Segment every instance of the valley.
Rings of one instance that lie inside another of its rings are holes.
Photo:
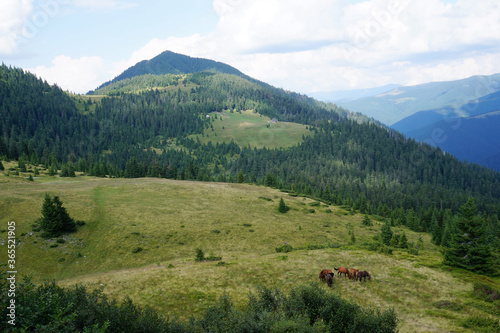
[[[112,80],[86,95],[74,95],[52,86],[21,69],[0,66],[0,221],[16,221],[16,260],[20,277],[29,277],[42,290],[49,280],[58,294],[84,286],[94,298],[100,291],[113,302],[124,302],[125,311],[135,320],[144,312],[132,310],[133,306],[148,307],[166,318],[178,318],[189,332],[190,318],[225,323],[230,314],[239,323],[239,310],[253,309],[256,292],[266,303],[272,298],[282,306],[279,313],[261,309],[273,327],[303,327],[322,332],[327,319],[316,319],[312,314],[299,314],[305,305],[290,311],[280,293],[321,297],[339,296],[366,317],[356,314],[352,325],[386,325],[383,332],[392,332],[396,321],[399,332],[488,332],[498,327],[499,303],[500,175],[495,171],[462,162],[432,145],[419,143],[363,115],[252,79],[229,66],[167,52],[127,70],[120,79]],[[341,266],[369,271],[373,279],[365,283],[335,276],[331,289],[317,279],[319,271]],[[53,325],[61,325],[81,315],[93,323],[91,329],[106,331],[106,320],[94,321],[74,310]],[[8,228],[0,227],[0,263],[6,261]],[[72,221],[62,221],[60,211],[45,204],[60,198]],[[471,234],[471,251],[455,255],[453,251],[463,250],[457,238]],[[125,316],[110,315],[113,325],[128,325]],[[78,225],[77,231],[60,231],[66,222]],[[52,321],[51,316],[42,312],[40,320]],[[220,305],[226,312],[214,320]],[[48,303],[48,312],[61,309]],[[470,222],[476,229],[463,232]],[[335,312],[325,308],[326,318]],[[199,72],[182,68],[201,68]]]
[[[471,313],[486,316],[495,308],[473,297],[473,284],[478,281],[500,287],[499,279],[486,279],[470,273],[450,270],[441,265],[439,249],[430,242],[430,237],[404,228],[393,228],[396,233],[405,231],[410,243],[417,244],[419,236],[423,238],[423,248],[415,255],[396,250],[390,255],[368,250],[368,246],[380,232],[382,223],[376,216],[372,227],[362,225],[363,216],[341,207],[322,204],[316,205],[313,199],[289,196],[277,190],[254,185],[213,183],[151,179],[100,179],[84,177],[63,180],[43,175],[32,183],[1,176],[2,192],[0,197],[2,217],[17,221],[19,237],[18,263],[24,275],[32,274],[36,281],[55,278],[60,286],[83,284],[92,289],[103,287],[105,293],[117,299],[129,295],[136,304],[148,305],[166,315],[186,318],[204,311],[224,293],[230,295],[236,303],[243,303],[249,294],[261,285],[286,291],[303,284],[318,283],[317,273],[323,268],[343,266],[363,268],[371,273],[373,279],[365,283],[335,277],[333,290],[363,306],[385,309],[394,307],[400,321],[400,332],[434,332],[458,330],[457,323]],[[30,230],[32,222],[40,216],[41,199],[44,193],[59,194],[71,215],[87,222],[78,232],[63,237],[67,242],[56,247],[49,247],[55,240],[44,240]],[[195,248],[201,248],[208,254],[222,257],[221,261],[195,262]],[[280,197],[292,208],[287,214],[278,214],[277,207]],[[294,251],[278,254],[275,249],[285,243],[292,245]],[[438,306],[441,301],[460,306],[460,310]],[[352,232],[356,242],[350,242]],[[133,253],[138,246],[142,251]]]

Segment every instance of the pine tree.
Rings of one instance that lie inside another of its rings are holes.
[[[382,242],[386,245],[390,245],[391,240],[393,235],[393,231],[392,233],[390,222],[386,220],[381,230],[381,236]]]
[[[26,165],[23,159],[21,158],[19,158],[18,163],[18,167],[20,172],[27,172]]]
[[[62,205],[62,202],[57,195],[52,198],[49,194],[46,194],[42,208],[42,218],[40,224],[41,229],[44,231],[43,236],[48,238],[52,237],[56,237],[65,232],[73,232],[77,229],[75,221],[69,215],[66,210]]]
[[[456,227],[457,231],[452,235],[450,246],[445,253],[443,263],[447,265],[464,269],[481,274],[493,274],[492,263],[492,254],[488,244],[486,242],[486,235],[484,222],[481,216],[476,215],[477,211],[474,201],[470,198],[461,208],[460,217],[457,221]]]
[[[368,226],[372,226],[373,224],[368,216],[369,215],[365,215],[363,221],[362,219],[362,224]]]
[[[393,234],[389,244],[390,246],[397,247],[399,243],[399,237],[395,234]]]
[[[42,207],[42,218],[40,224],[41,229],[44,230],[44,234],[48,237],[53,237],[57,236],[62,228],[62,220],[58,216],[58,212],[57,212],[52,199],[50,195],[46,193]]]
[[[281,198],[279,203],[279,207],[278,209],[280,213],[285,213],[290,209],[285,203],[283,199],[284,198]]]
[[[407,249],[408,247],[408,240],[404,231],[403,233],[399,238],[399,242],[398,247],[400,248]]]
[[[442,237],[443,229],[442,223],[441,225],[436,215],[437,214],[433,214],[431,220],[430,227],[432,235],[432,242],[437,245],[440,245]]]
[[[245,177],[242,171],[240,171],[238,175],[237,182],[240,183],[245,183]]]

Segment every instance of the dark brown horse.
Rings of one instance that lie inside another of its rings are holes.
[[[351,276],[348,269],[344,267],[340,266],[339,268],[334,268],[337,272],[338,270],[338,276],[342,277],[340,276],[343,274],[344,274],[351,279]]]
[[[361,271],[357,273],[357,277],[355,278],[361,282],[364,277],[365,282],[367,277],[369,281],[370,279],[371,281],[371,277],[370,274],[366,271]]]
[[[334,274],[335,273],[331,272],[327,274],[326,279],[327,284],[330,288],[332,286],[333,278]]]
[[[323,269],[319,274],[319,279],[323,281],[325,280],[327,275],[333,272],[329,269]]]

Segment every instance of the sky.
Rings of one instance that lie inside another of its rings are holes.
[[[363,89],[391,84],[412,85],[434,81],[454,80],[472,76],[500,73],[500,2],[495,0],[224,0],[5,0],[0,1],[0,62],[22,68],[70,92],[84,93],[115,77],[138,62],[155,56],[166,50],[227,63],[254,78],[284,89],[306,94],[343,90]]]

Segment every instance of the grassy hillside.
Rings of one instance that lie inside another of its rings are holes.
[[[410,242],[416,244],[421,236],[424,246],[417,255],[395,250],[392,255],[367,250],[383,224],[375,219],[372,227],[362,225],[363,216],[335,206],[327,206],[305,198],[293,197],[273,189],[244,184],[210,183],[143,178],[139,179],[101,179],[85,177],[68,178],[50,177],[43,172],[34,182],[25,181],[23,174],[6,176],[6,172],[0,172],[0,209],[1,231],[0,262],[6,262],[6,221],[16,220],[16,234],[19,242],[16,254],[18,269],[22,275],[34,274],[35,280],[56,279],[61,286],[83,283],[93,288],[103,287],[106,293],[118,299],[128,295],[137,303],[151,306],[165,314],[187,318],[202,312],[225,292],[238,304],[246,300],[248,294],[260,285],[288,290],[298,285],[317,283],[320,269],[344,266],[364,269],[372,273],[372,281],[362,283],[335,277],[333,288],[343,297],[365,306],[396,309],[402,332],[474,332],[478,328],[466,329],[466,321],[478,317],[479,321],[499,315],[498,300],[491,302],[474,291],[474,283],[480,282],[499,290],[500,278],[492,279],[442,267],[440,250],[430,243],[430,236],[405,230]],[[64,243],[43,239],[31,231],[31,223],[39,217],[44,194],[59,195],[71,216],[87,222],[77,233],[63,237]],[[198,247],[208,256],[222,257],[221,261],[195,262],[195,252]],[[279,198],[283,198],[292,209],[285,214],[278,213]],[[291,253],[275,252],[286,242],[294,248]],[[15,165],[5,162],[6,171]],[[393,228],[394,233],[402,233],[403,229]],[[351,243],[352,232],[356,242]]]
[[[251,110],[235,112],[224,111],[210,114],[210,117],[217,118],[212,124],[211,128],[205,130],[203,134],[192,136],[199,138],[201,143],[205,143],[212,142],[212,144],[235,141],[241,148],[248,145],[252,148],[274,148],[291,146],[302,142],[303,135],[307,137],[311,133],[307,128],[307,126],[295,123],[273,121],[268,117],[258,114]]]

